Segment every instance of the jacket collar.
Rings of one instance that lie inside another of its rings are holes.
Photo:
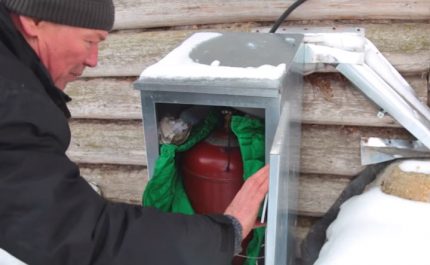
[[[26,66],[31,69],[34,74],[40,81],[44,87],[46,92],[54,103],[59,107],[67,118],[71,117],[70,111],[67,107],[66,103],[72,99],[55,86],[49,73],[42,63],[37,55],[25,40],[15,27],[11,19],[8,11],[1,2],[0,4],[0,40],[7,48],[13,56],[14,56]]]

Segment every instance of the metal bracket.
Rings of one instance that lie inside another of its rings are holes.
[[[304,34],[304,43],[302,50],[305,60],[305,74],[317,70],[323,65],[331,64],[348,79],[371,100],[396,120],[428,148],[430,148],[430,110],[428,106],[422,102],[416,97],[415,92],[409,84],[381,53],[372,42],[365,38],[363,29],[355,28],[345,29],[339,30],[335,28],[327,29],[316,28],[310,29],[302,29],[300,33]],[[287,30],[283,32],[290,33],[292,32],[297,33],[298,29]],[[382,117],[384,113],[379,112],[377,117]]]
[[[362,137],[360,146],[361,154],[361,161],[362,165],[368,165],[393,160],[399,158],[415,158],[430,157],[430,150],[419,141],[412,141],[397,139],[389,139],[373,137]]]

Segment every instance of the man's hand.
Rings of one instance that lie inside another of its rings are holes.
[[[265,166],[253,175],[247,179],[228,207],[225,212],[226,215],[230,215],[234,217],[239,221],[242,226],[242,239],[244,239],[250,232],[254,226],[256,221],[258,212],[261,204],[265,196],[268,191],[269,175],[269,166]]]

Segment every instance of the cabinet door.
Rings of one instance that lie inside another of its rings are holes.
[[[287,102],[282,105],[281,114],[269,156],[270,170],[270,177],[268,201],[267,230],[265,248],[265,265],[271,265],[294,264],[295,260],[295,248],[293,232],[293,228],[295,224],[295,215],[292,210],[297,209],[298,191],[297,179],[299,167],[300,123],[295,117],[295,111],[292,106],[296,105]]]

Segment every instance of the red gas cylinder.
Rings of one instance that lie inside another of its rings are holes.
[[[229,133],[224,129],[220,129],[215,131],[206,139],[202,141],[186,152],[183,157],[182,164],[182,172],[185,189],[188,196],[195,211],[200,214],[223,213],[243,184],[243,166],[239,146],[236,137],[231,132]]]
[[[208,138],[201,142],[185,153],[182,162],[182,172],[185,189],[187,194],[196,213],[203,214],[223,213],[243,184],[243,164],[239,146],[236,137],[225,129],[220,129],[214,131]],[[231,263],[234,265],[242,265],[246,259],[236,256]],[[244,251],[240,255],[245,255],[246,248],[252,235],[250,234],[242,243],[242,248]]]

